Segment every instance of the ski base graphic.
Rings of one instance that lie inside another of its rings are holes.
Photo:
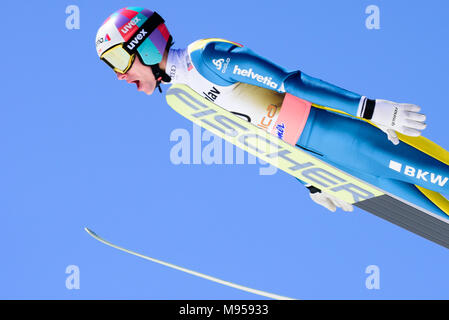
[[[250,153],[295,177],[335,196],[351,204],[384,194],[380,190],[324,162],[293,146],[260,128],[238,117],[224,109],[205,99],[185,85],[176,84],[169,89],[166,96],[168,104],[176,111],[191,121]]]

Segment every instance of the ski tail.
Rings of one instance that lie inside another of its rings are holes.
[[[449,165],[449,152],[442,147],[436,143],[422,136],[412,137],[414,136],[409,136],[396,132],[400,141],[407,144],[420,151],[426,154],[447,165]],[[439,193],[432,191],[416,185],[417,188],[433,203],[441,210],[446,214],[449,215],[449,201],[443,196]],[[345,112],[335,109],[315,104],[312,104],[313,107],[322,109],[337,113],[343,114],[350,117],[357,118]],[[376,127],[378,127],[370,121],[365,119],[358,118],[358,119],[366,122]]]
[[[449,226],[446,220],[441,217],[419,209],[412,205],[389,195],[381,195],[381,196],[362,201],[355,204],[358,207],[377,216],[418,235],[445,247],[449,249]]]

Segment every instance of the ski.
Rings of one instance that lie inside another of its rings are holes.
[[[238,117],[204,98],[186,85],[176,84],[169,89],[166,96],[167,103],[177,112],[189,120],[231,143],[271,164],[293,176],[362,209],[449,249],[449,220],[444,214],[439,215],[359,179],[291,145],[260,128]]]
[[[257,295],[272,299],[279,300],[296,300],[291,298],[267,292],[251,288],[237,284],[214,277],[195,271],[160,260],[138,253],[124,248],[114,244],[104,239],[88,228],[84,227],[85,231],[91,236],[95,239],[111,247],[127,253],[153,262],[170,268],[190,274],[197,277],[201,278],[227,286],[236,289]]]
[[[189,120],[246,151],[299,179],[335,196],[351,204],[385,194],[381,190],[330,165],[293,146],[260,128],[238,117],[226,110],[205,99],[186,85],[177,84],[170,87],[166,95],[167,103],[176,111]]]
[[[437,215],[406,202],[405,201],[386,194],[381,196],[356,203],[355,205],[365,211],[373,214],[396,225],[438,244],[443,246],[449,249],[449,225],[446,220]]]

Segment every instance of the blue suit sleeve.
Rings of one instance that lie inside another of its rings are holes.
[[[316,104],[339,110],[354,116],[357,116],[361,95],[346,90],[316,78],[307,75],[299,71],[290,72],[255,53],[247,47],[240,47],[234,44],[225,42],[211,42],[204,47],[201,55],[203,64],[206,64],[209,70],[226,83],[242,82],[266,88],[280,92],[286,92]]]

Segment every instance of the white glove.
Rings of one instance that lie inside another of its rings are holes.
[[[344,201],[339,199],[332,195],[321,191],[318,192],[310,193],[310,196],[313,201],[322,206],[333,212],[335,212],[337,208],[337,207],[342,209],[343,211],[348,212],[353,211],[353,207],[352,204],[350,204]]]
[[[418,112],[422,109],[418,106],[413,104],[398,103],[384,100],[375,100],[375,105],[372,117],[370,120],[383,131],[387,134],[388,138],[393,144],[397,145],[400,142],[395,131],[396,131],[408,136],[417,136],[421,135],[421,131],[426,128],[425,122],[426,116]]]

